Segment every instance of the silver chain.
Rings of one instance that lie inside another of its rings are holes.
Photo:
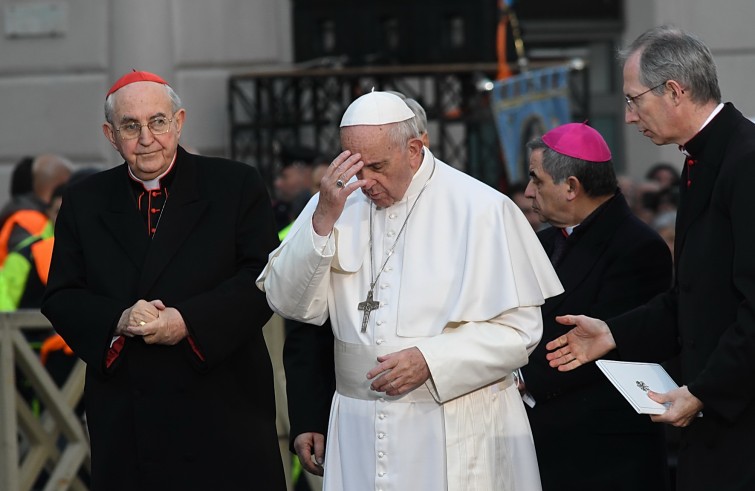
[[[373,239],[373,214],[372,201],[370,204],[370,237],[369,242],[371,269],[371,282],[369,290],[372,292],[377,282],[393,253],[413,211],[434,174],[436,167],[436,160],[433,155],[433,167],[431,173],[418,194],[408,213],[400,230],[399,231],[393,244],[387,251],[387,256],[376,276],[373,281],[372,276],[374,273],[374,262]]]

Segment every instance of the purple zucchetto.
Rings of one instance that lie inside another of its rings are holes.
[[[611,160],[611,153],[609,148],[605,141],[598,131],[589,126],[585,123],[570,123],[559,126],[549,131],[542,136],[543,142],[551,149],[561,154],[591,162],[607,162]]]

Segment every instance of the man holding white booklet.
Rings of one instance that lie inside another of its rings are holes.
[[[675,260],[676,276],[673,288],[643,306],[606,322],[585,316],[567,315],[558,318],[560,323],[577,327],[546,345],[551,366],[565,372],[597,359],[616,348],[623,361],[663,361],[678,353],[681,357],[681,387],[665,393],[646,392],[653,401],[670,406],[663,414],[650,416],[653,421],[682,427],[676,489],[687,491],[719,489],[728,490],[755,490],[755,466],[751,465],[755,449],[755,253],[755,228],[753,224],[755,168],[755,126],[729,103],[723,104],[711,51],[697,38],[674,27],[661,26],[642,35],[622,54],[627,123],[633,124],[657,145],[676,144],[686,156],[680,187],[680,203],[676,226]],[[704,418],[695,417],[704,410]]]

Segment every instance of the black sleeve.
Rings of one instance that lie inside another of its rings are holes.
[[[296,321],[286,320],[286,337],[283,354],[283,360],[286,377],[286,391],[290,424],[290,448],[293,453],[293,440],[302,433],[313,432],[327,435],[328,422],[332,398],[335,391],[334,350],[333,352],[334,339],[330,323],[326,321],[321,327]]]

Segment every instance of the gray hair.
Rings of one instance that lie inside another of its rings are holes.
[[[104,106],[105,118],[108,123],[114,124],[114,108],[116,91],[107,97]],[[174,114],[183,107],[181,100],[177,93],[167,84],[162,84],[165,88],[167,94],[171,101],[172,107],[172,111]]]
[[[663,25],[646,31],[627,47],[618,52],[619,61],[623,64],[637,51],[641,51],[639,81],[647,87],[662,86],[653,90],[657,94],[662,94],[665,88],[662,84],[669,80],[676,80],[684,89],[689,91],[693,102],[703,104],[711,101],[720,102],[721,97],[716,68],[710,49],[697,37],[672,25]]]
[[[385,92],[395,95],[403,100],[407,106],[411,109],[414,114],[419,137],[427,133],[427,128],[428,124],[426,112],[419,102],[412,98],[409,98],[400,91],[386,90]],[[406,138],[407,141],[410,138]]]
[[[389,141],[400,148],[404,148],[411,139],[417,138],[421,138],[424,133],[419,130],[418,119],[420,119],[416,116],[400,122],[389,124],[387,129]]]
[[[527,143],[527,148],[531,150],[543,150],[542,167],[552,178],[555,185],[563,182],[572,175],[578,179],[588,196],[594,197],[612,195],[618,187],[616,175],[611,161],[598,163],[572,157],[556,152],[546,145],[540,137]]]
[[[414,99],[410,98],[406,98],[404,101],[409,108],[414,112],[417,125],[420,136],[427,132],[427,117],[426,112],[422,106]]]

